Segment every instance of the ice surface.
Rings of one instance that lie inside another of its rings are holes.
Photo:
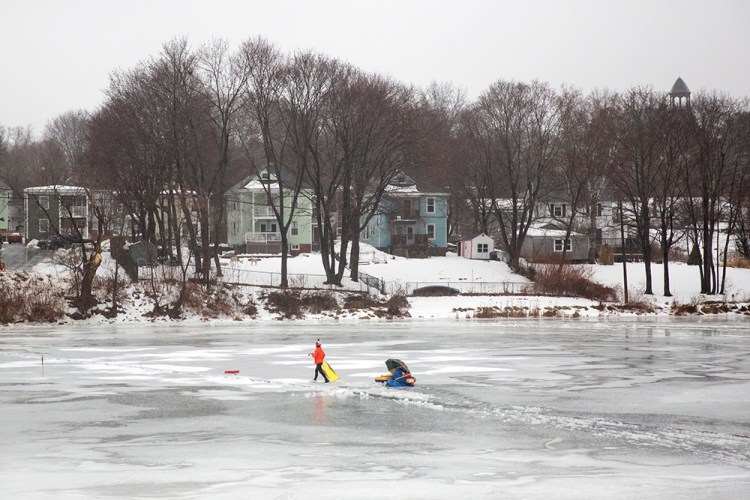
[[[453,498],[749,498],[750,474],[750,323],[743,321],[659,321],[436,321],[367,324],[296,323],[201,327],[138,325],[23,327],[0,329],[0,498],[245,498],[430,499]],[[405,360],[418,379],[414,389],[395,390],[375,383],[371,378],[384,372],[388,356]],[[319,337],[331,363],[342,378],[335,384],[314,383],[310,352]],[[239,370],[239,375],[224,375],[225,370]]]

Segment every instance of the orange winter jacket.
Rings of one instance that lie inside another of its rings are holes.
[[[319,364],[323,362],[325,355],[324,351],[321,347],[317,347],[313,353],[312,354],[314,361],[315,364]]]

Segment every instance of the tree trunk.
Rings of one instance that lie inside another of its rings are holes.
[[[620,227],[621,239],[621,257],[623,265],[623,281],[624,299],[624,303],[627,304],[629,300],[628,295],[628,286],[627,263],[625,245],[624,226],[623,211],[622,202],[619,202]]]
[[[289,247],[288,242],[287,231],[283,230],[281,232],[281,248],[282,252],[281,261],[281,281],[280,286],[283,288],[288,288],[289,284],[288,275],[288,249]]]
[[[641,206],[641,213],[638,218],[640,221],[639,228],[641,243],[641,247],[645,270],[645,287],[644,294],[649,295],[653,295],[653,284],[651,270],[651,251],[650,228],[650,216],[647,203]]]
[[[358,231],[354,236],[352,240],[352,246],[350,256],[350,276],[353,282],[358,282],[358,270],[360,250],[359,246],[360,234]]]
[[[100,250],[94,250],[83,265],[83,275],[81,285],[81,292],[78,299],[77,309],[82,313],[94,306],[96,302],[93,296],[92,286],[94,278],[102,260]]]
[[[671,297],[669,270],[669,246],[665,243],[663,243],[662,248],[663,263],[664,273],[663,281],[664,285],[664,297]]]

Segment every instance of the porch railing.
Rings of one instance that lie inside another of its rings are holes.
[[[245,239],[246,243],[258,243],[277,242],[281,242],[281,237],[280,233],[260,232],[249,232],[245,234]]]

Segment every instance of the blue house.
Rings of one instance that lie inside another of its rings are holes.
[[[404,174],[399,174],[391,182],[385,191],[377,213],[360,234],[360,241],[392,254],[410,257],[425,257],[445,254],[447,249],[447,208],[448,194],[439,192],[420,192],[412,179]]]

